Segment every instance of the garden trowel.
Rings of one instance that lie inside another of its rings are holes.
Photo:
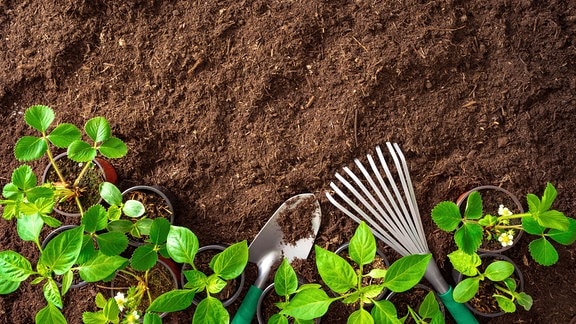
[[[321,211],[319,202],[313,194],[307,193],[297,195],[290,198],[280,206],[256,236],[249,247],[249,261],[258,266],[258,275],[256,281],[249,289],[236,314],[232,320],[232,324],[247,324],[251,323],[257,307],[257,303],[267,283],[273,265],[279,263],[284,256],[291,262],[295,259],[306,259],[312,248],[321,222]],[[292,238],[294,233],[283,233],[283,228],[281,224],[288,223],[293,224],[305,224],[308,228],[299,230],[298,233],[306,233],[296,239]],[[291,238],[288,240],[289,234]]]

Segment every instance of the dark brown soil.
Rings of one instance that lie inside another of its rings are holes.
[[[81,125],[98,114],[109,118],[114,132],[128,144],[129,152],[124,159],[111,161],[118,171],[121,190],[137,184],[160,185],[175,192],[176,224],[191,227],[203,245],[251,240],[281,203],[295,194],[312,191],[322,203],[323,219],[316,243],[331,250],[350,239],[356,226],[327,201],[324,194],[337,171],[388,141],[399,142],[408,160],[429,246],[441,269],[447,269],[446,255],[455,247],[450,236],[434,228],[429,212],[438,201],[455,199],[462,193],[481,184],[499,185],[522,197],[527,193],[541,194],[548,180],[557,187],[559,195],[554,207],[572,216],[576,206],[575,132],[576,110],[576,7],[569,1],[412,1],[143,1],[115,2],[94,0],[60,3],[0,0],[0,141],[0,183],[9,183],[12,170],[19,165],[12,151],[18,135],[30,134],[21,113],[32,104],[47,104],[56,110],[58,120]],[[576,314],[576,247],[559,247],[560,262],[551,268],[538,265],[528,256],[528,235],[524,235],[516,247],[506,252],[524,271],[527,292],[534,297],[534,308],[485,322],[498,323],[541,323],[551,320],[567,324]],[[34,314],[45,305],[40,287],[25,282],[17,293],[0,297],[0,319],[10,323],[33,323]],[[90,285],[66,295],[64,312],[71,323],[80,323],[81,311],[94,310],[95,285]],[[18,241],[14,224],[1,221],[0,249],[14,249],[35,260],[37,256],[32,243]],[[167,322],[190,323],[192,309],[166,317]],[[332,308],[326,322],[341,323],[342,315]],[[247,282],[255,277],[255,266],[248,266]],[[313,262],[308,262],[299,272],[313,271]],[[31,164],[40,175],[44,161]],[[240,301],[228,308],[233,315]],[[393,262],[395,253],[385,248]]]

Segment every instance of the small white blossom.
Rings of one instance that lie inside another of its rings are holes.
[[[140,322],[138,321],[140,317],[140,316],[137,310],[134,311],[126,316],[127,323],[132,324],[136,324]]]
[[[505,205],[499,205],[498,212],[499,215],[504,216],[510,216],[514,214],[506,207],[503,206]]]
[[[504,248],[505,247],[513,245],[513,241],[514,237],[513,235],[513,231],[509,231],[507,232],[503,232],[503,233],[499,235],[498,240]]]
[[[118,307],[120,311],[123,311],[124,308],[126,303],[127,303],[127,297],[126,299],[124,293],[120,292],[118,292],[114,298]]]

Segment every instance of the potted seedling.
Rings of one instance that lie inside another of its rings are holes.
[[[475,253],[471,254],[458,250],[447,255],[454,268],[459,274],[456,280],[457,284],[454,290],[454,300],[460,303],[465,303],[476,314],[487,317],[493,317],[517,311],[516,305],[520,305],[526,310],[530,310],[533,303],[532,297],[523,291],[524,285],[522,274],[512,260],[500,254],[488,253],[479,255]]]
[[[432,254],[416,254],[402,257],[391,265],[388,269],[375,268],[366,273],[364,271],[365,267],[373,262],[376,254],[376,241],[368,226],[362,221],[350,241],[349,250],[350,259],[356,264],[358,270],[344,258],[319,246],[315,246],[316,264],[320,276],[323,282],[336,296],[331,298],[322,288],[313,287],[299,291],[279,313],[303,320],[311,320],[323,316],[333,302],[339,301],[345,304],[355,304],[357,310],[350,314],[347,322],[352,323],[375,322],[379,323],[389,320],[398,320],[395,309],[393,304],[386,300],[375,300],[385,288],[395,292],[405,291],[413,287],[422,279]],[[366,284],[365,277],[384,279],[380,284]],[[369,306],[373,306],[370,312],[364,308]]]
[[[500,206],[498,215],[484,214],[482,199],[479,192],[473,192],[468,195],[465,211],[462,215],[456,203],[448,201],[441,202],[432,209],[432,217],[437,226],[441,229],[448,232],[454,232],[454,239],[459,249],[468,254],[472,254],[479,250],[483,240],[497,240],[503,245],[510,244],[514,239],[514,235],[520,231],[538,237],[530,242],[529,247],[530,254],[537,263],[547,266],[554,264],[558,261],[558,252],[550,241],[551,240],[563,245],[571,245],[576,239],[576,220],[565,216],[562,212],[550,209],[557,195],[557,191],[552,184],[548,183],[541,198],[529,193],[526,197],[529,208],[527,212],[514,214],[504,206]],[[515,219],[520,219],[521,223],[515,224],[510,222]]]
[[[389,301],[395,306],[397,315],[402,323],[413,321],[411,323],[444,323],[444,306],[439,298],[429,286],[422,284],[417,284],[416,286],[407,291],[400,293],[391,292],[386,298]]]
[[[54,112],[49,106],[35,105],[27,109],[24,115],[25,123],[40,134],[34,135],[27,135],[20,138],[17,142],[14,149],[15,157],[22,162],[37,160],[46,156],[50,164],[44,174],[42,189],[31,192],[24,190],[23,195],[15,204],[36,199],[38,195],[54,201],[54,207],[56,211],[64,211],[66,215],[83,215],[86,208],[98,202],[98,189],[101,182],[108,180],[103,174],[104,167],[102,167],[103,160],[98,161],[96,156],[101,155],[107,158],[119,158],[125,156],[127,152],[127,147],[123,141],[112,135],[109,123],[104,117],[94,117],[86,122],[84,129],[89,141],[82,140],[82,131],[75,125],[68,123],[59,123],[53,127],[55,116]],[[66,149],[66,156],[54,156],[56,149]],[[34,195],[29,198],[28,193]],[[108,177],[114,178],[115,174]]]
[[[167,292],[154,300],[147,310],[149,312],[174,312],[186,309],[191,305],[196,294],[203,292],[205,296],[197,305],[191,323],[225,323],[230,321],[230,316],[222,302],[214,296],[223,290],[230,281],[240,276],[246,267],[248,260],[248,246],[246,241],[237,242],[229,246],[223,251],[215,255],[208,264],[212,273],[204,273],[198,269],[195,259],[200,246],[195,234],[187,228],[172,225],[168,234],[166,249],[170,257],[176,262],[191,265],[191,270],[184,271],[187,281],[183,288]]]

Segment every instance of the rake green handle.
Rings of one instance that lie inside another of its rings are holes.
[[[256,312],[257,306],[258,301],[263,292],[263,290],[253,285],[251,285],[248,291],[237,312],[232,320],[231,324],[250,324]]]
[[[456,302],[453,298],[453,289],[450,285],[449,290],[444,293],[438,295],[447,309],[454,319],[458,324],[475,324],[479,323],[472,313],[464,304]]]

